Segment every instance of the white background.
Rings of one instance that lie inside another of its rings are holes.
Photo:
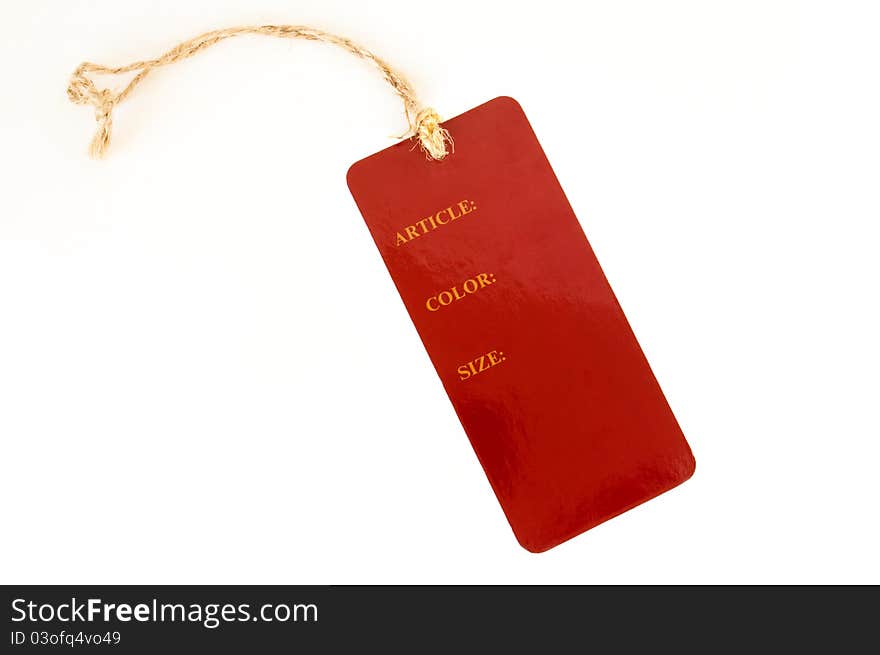
[[[0,514],[0,581],[7,583],[428,583],[880,582],[878,513],[880,144],[880,15],[874,2],[440,2],[119,2],[7,2],[0,5]],[[252,37],[224,43],[182,64],[156,72],[117,110],[109,158],[90,162],[85,149],[94,127],[92,110],[66,101],[67,76],[82,59],[117,65],[158,54],[183,39],[215,27],[262,22],[304,23],[349,35],[406,71],[425,102],[449,118],[500,94],[512,95],[523,104],[695,452],[698,470],[689,483],[542,555],[518,547],[347,189],[344,176],[350,163],[387,146],[405,127],[399,102],[370,67],[327,45]]]

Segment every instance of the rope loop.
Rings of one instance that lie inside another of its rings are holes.
[[[246,34],[259,34],[283,38],[297,38],[333,44],[372,64],[378,69],[397,95],[402,99],[409,129],[403,136],[416,138],[428,158],[438,160],[445,158],[451,150],[452,140],[447,130],[441,126],[439,117],[433,108],[421,106],[413,89],[407,80],[387,63],[369,50],[346,38],[306,26],[286,25],[264,25],[260,26],[241,26],[207,32],[179,44],[156,59],[135,62],[122,67],[109,67],[89,62],[82,63],[71,76],[67,91],[69,99],[76,104],[93,105],[97,127],[89,149],[92,158],[102,158],[110,145],[113,124],[112,111],[153,70],[188,58],[207,48],[228,38]],[[87,74],[117,75],[137,72],[128,85],[116,93],[107,88],[99,89]]]

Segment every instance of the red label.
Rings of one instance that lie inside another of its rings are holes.
[[[502,96],[443,123],[455,139],[455,152],[440,162],[430,161],[409,142],[399,143],[354,164],[348,172],[348,185],[519,543],[532,552],[544,551],[683,482],[694,472],[694,458],[587,240],[519,104]]]

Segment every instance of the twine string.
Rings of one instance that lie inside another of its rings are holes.
[[[402,100],[409,129],[402,137],[414,136],[428,157],[437,160],[443,159],[449,152],[452,142],[449,132],[441,126],[438,114],[431,107],[422,107],[412,87],[406,79],[386,62],[369,50],[346,38],[314,28],[290,25],[264,25],[260,26],[241,26],[207,32],[181,43],[155,59],[139,61],[121,67],[109,67],[89,62],[81,63],[72,74],[67,91],[69,99],[77,104],[94,106],[97,129],[88,150],[93,158],[103,158],[111,141],[113,123],[112,114],[114,107],[128,97],[141,81],[155,69],[184,60],[217,43],[236,36],[248,34],[259,34],[283,38],[296,38],[333,44],[374,65]],[[88,74],[118,75],[137,71],[135,75],[127,85],[115,93],[108,88],[98,88]]]

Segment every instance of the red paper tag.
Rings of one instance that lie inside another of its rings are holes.
[[[546,550],[687,480],[694,471],[694,458],[587,240],[519,104],[502,96],[443,123],[454,137],[455,151],[442,161],[430,161],[409,142],[399,143],[354,164],[348,172],[349,187],[465,430],[519,542],[533,553]]]

